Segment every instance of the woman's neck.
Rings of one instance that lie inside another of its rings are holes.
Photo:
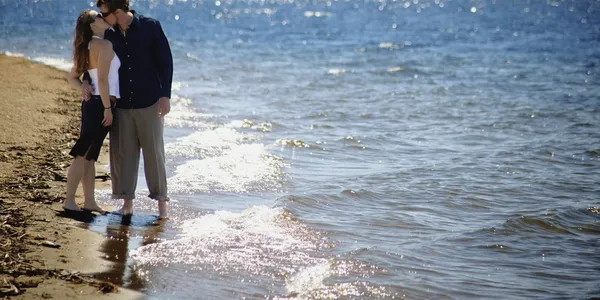
[[[101,38],[104,38],[104,31],[102,32],[98,32],[94,31],[92,32],[94,36],[97,36]]]

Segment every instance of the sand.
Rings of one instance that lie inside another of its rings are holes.
[[[78,92],[70,87],[65,78],[66,72],[20,58],[0,55],[0,267],[0,298],[21,299],[138,299],[145,298],[143,294],[118,287],[112,284],[95,279],[91,274],[103,272],[112,267],[99,250],[105,238],[98,233],[82,228],[81,222],[64,216],[61,210],[61,203],[65,195],[65,181],[66,171],[72,159],[68,154],[79,133],[80,103]],[[106,145],[98,162],[96,188],[107,188],[110,181],[106,181],[107,149]],[[81,193],[78,191],[78,204],[82,204]]]

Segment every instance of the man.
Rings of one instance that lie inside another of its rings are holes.
[[[119,77],[121,98],[116,103],[117,108],[110,135],[110,162],[113,199],[124,199],[120,213],[124,216],[130,216],[133,212],[133,202],[137,183],[140,149],[143,153],[146,182],[149,190],[149,197],[158,201],[159,218],[166,218],[168,200],[163,136],[164,124],[164,116],[169,113],[173,70],[170,46],[160,24],[157,20],[137,14],[129,9],[129,0],[97,0],[96,5],[100,10],[102,16],[113,28],[106,31],[104,38],[112,42],[113,48],[121,62]],[[87,86],[82,88],[85,95]]]

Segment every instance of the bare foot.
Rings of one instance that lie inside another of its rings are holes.
[[[93,204],[88,206],[84,205],[85,206],[81,209],[84,211],[93,212],[97,212],[101,214],[103,214],[107,213],[106,210],[105,210],[99,206],[95,203]]]
[[[168,209],[167,205],[168,201],[158,201],[158,207],[159,215],[159,219],[167,219],[168,217]]]
[[[122,216],[126,216],[134,214],[133,213],[133,209],[132,207],[128,207],[122,206],[118,211],[118,213],[122,215]]]
[[[79,212],[82,211],[74,201],[67,201],[63,204],[62,208],[65,210],[71,211],[75,211]]]
[[[131,216],[133,213],[133,201],[131,200],[124,200],[124,204],[123,205],[118,211],[122,216]]]

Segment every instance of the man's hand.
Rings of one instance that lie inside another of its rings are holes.
[[[163,117],[169,113],[170,111],[170,98],[166,97],[161,97],[158,102],[158,115],[159,117]]]
[[[87,80],[85,80],[82,82],[81,89],[81,95],[83,100],[87,101],[91,99],[91,96],[93,91],[93,87],[89,84]]]

